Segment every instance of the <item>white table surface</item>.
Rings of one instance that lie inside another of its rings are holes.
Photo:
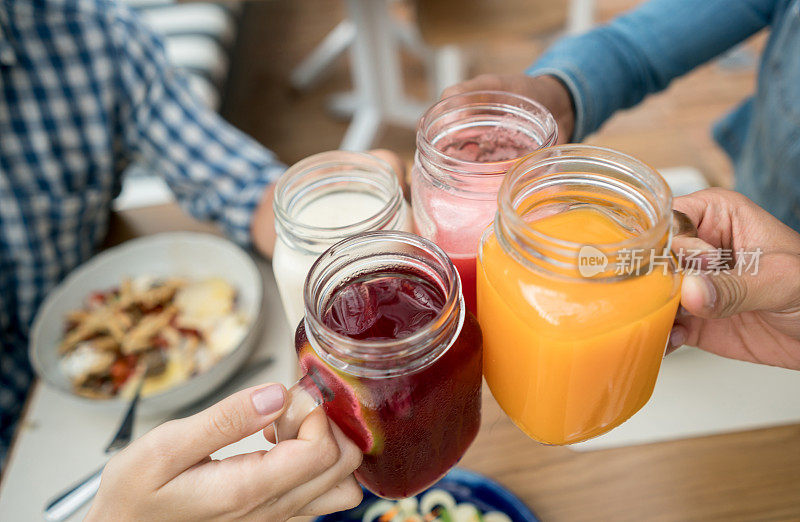
[[[586,451],[674,440],[799,423],[800,419],[800,372],[792,370],[727,359],[690,347],[684,347],[664,359],[654,392],[648,403],[630,419],[612,431],[583,443],[570,446],[574,451]]]
[[[37,382],[32,395],[0,485],[0,520],[6,522],[42,521],[43,507],[53,496],[103,465],[107,458],[102,451],[120,422],[120,414],[94,410]],[[264,278],[264,292],[265,300],[262,338],[257,342],[251,361],[272,355],[274,363],[239,387],[243,388],[263,382],[280,382],[289,386],[296,378],[296,359],[270,265],[263,261],[257,261]],[[237,453],[266,448],[270,445],[258,433],[213,455],[222,458]],[[136,435],[140,435],[167,419],[160,417],[139,417],[136,424]],[[88,509],[87,505],[69,520],[82,520]]]

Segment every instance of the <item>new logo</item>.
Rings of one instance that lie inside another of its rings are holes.
[[[608,263],[608,258],[604,253],[595,247],[590,245],[585,245],[580,248],[578,255],[578,270],[581,276],[587,278],[593,277],[606,270]]]

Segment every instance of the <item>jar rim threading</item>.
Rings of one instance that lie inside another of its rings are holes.
[[[304,289],[306,335],[311,345],[320,357],[333,367],[351,374],[379,378],[414,373],[431,364],[452,345],[458,336],[465,318],[465,312],[459,275],[446,253],[430,241],[414,234],[398,231],[371,231],[352,236],[332,246],[316,261],[309,272]],[[387,267],[404,267],[428,276],[443,292],[445,299],[442,309],[432,321],[407,337],[390,340],[358,340],[339,333],[325,325],[321,319],[330,299],[337,290],[361,274],[373,271],[376,265]]]
[[[558,130],[556,122],[549,110],[538,102],[519,94],[509,92],[489,90],[480,90],[453,95],[439,101],[428,109],[420,119],[417,130],[417,154],[423,156],[435,166],[467,179],[471,178],[492,176],[501,177],[519,158],[493,162],[481,162],[459,159],[444,152],[435,146],[436,136],[430,136],[431,131],[440,122],[454,113],[477,109],[499,111],[515,116],[529,123],[536,132],[539,143],[539,149],[556,144]]]
[[[568,144],[541,149],[520,159],[509,171],[500,188],[498,196],[498,209],[494,226],[487,229],[486,234],[495,233],[498,238],[511,244],[513,248],[544,262],[557,266],[566,264],[557,260],[559,256],[575,259],[579,250],[588,244],[551,236],[532,226],[519,211],[519,206],[536,191],[564,184],[578,184],[601,187],[623,198],[646,214],[649,219],[647,227],[637,234],[618,242],[590,244],[610,257],[615,253],[642,248],[648,248],[669,250],[672,224],[672,197],[670,188],[658,171],[632,156],[607,148],[588,145]],[[515,255],[516,260],[540,270],[540,266],[533,265],[522,256]],[[615,173],[618,178],[592,171],[592,167]],[[584,165],[587,170],[574,171],[564,165]],[[593,280],[614,279],[601,277]],[[562,172],[556,168],[566,168]]]
[[[388,163],[377,157],[366,153],[345,151],[327,151],[310,156],[294,164],[281,176],[276,184],[273,203],[276,226],[297,248],[317,254],[343,237],[387,226],[403,207],[404,198],[396,173]],[[294,215],[294,209],[319,192],[345,183],[358,184],[364,188],[363,192],[378,192],[386,202],[374,215],[350,224],[330,227],[310,225],[299,221]]]

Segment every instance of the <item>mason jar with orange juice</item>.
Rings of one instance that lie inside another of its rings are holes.
[[[581,145],[567,145],[540,150],[524,158],[510,169],[499,191],[497,218],[483,236],[478,254],[477,284],[478,316],[484,335],[484,375],[496,400],[517,425],[532,438],[546,444],[568,444],[582,441],[614,429],[640,409],[651,396],[679,301],[680,276],[669,250],[672,233],[671,191],[656,171],[632,157],[606,149]]]

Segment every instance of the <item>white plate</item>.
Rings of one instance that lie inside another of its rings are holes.
[[[188,405],[207,395],[223,383],[245,362],[253,346],[256,336],[263,295],[263,281],[255,263],[248,254],[228,240],[208,234],[192,233],[165,233],[132,240],[97,255],[76,269],[49,294],[37,313],[30,338],[30,357],[35,371],[45,383],[86,404],[120,410],[127,401],[121,398],[107,399],[89,399],[75,394],[68,379],[60,370],[57,349],[63,336],[64,318],[69,311],[83,307],[87,296],[92,292],[118,286],[124,278],[148,274],[158,277],[178,276],[195,279],[214,277],[221,277],[237,289],[237,307],[251,323],[248,333],[237,348],[208,370],[175,387],[142,399],[139,406],[144,414],[165,413]]]

